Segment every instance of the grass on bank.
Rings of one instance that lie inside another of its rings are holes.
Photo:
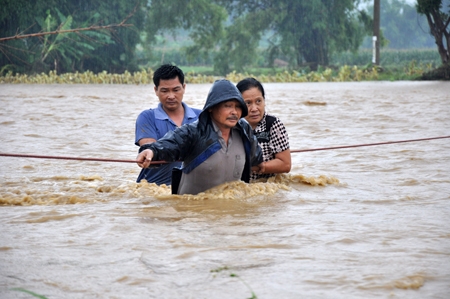
[[[208,83],[212,83],[219,78],[225,78],[233,82],[237,82],[244,78],[251,76],[264,83],[275,82],[285,83],[298,82],[336,82],[359,81],[369,81],[386,80],[390,81],[401,80],[415,80],[421,77],[425,73],[430,71],[434,68],[432,64],[417,64],[414,60],[404,67],[384,69],[370,64],[366,66],[351,66],[347,65],[337,68],[320,68],[316,71],[309,71],[305,69],[295,70],[261,68],[249,69],[249,72],[243,73],[231,72],[224,77],[220,77],[211,75],[212,67],[196,67],[180,66],[185,72],[185,82],[193,84]],[[32,75],[7,73],[3,76],[0,76],[0,84],[137,84],[152,84],[153,69],[144,69],[140,71],[132,73],[126,71],[122,74],[111,74],[105,71],[95,74],[91,71],[71,73],[58,74],[54,71]]]

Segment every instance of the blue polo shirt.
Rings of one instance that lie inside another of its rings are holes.
[[[162,107],[160,102],[157,108],[145,110],[140,113],[136,121],[135,140],[135,144],[139,147],[139,140],[146,138],[152,138],[156,140],[160,139],[169,131],[176,130],[177,126],[169,117]],[[136,181],[139,182],[143,179],[147,180],[147,182],[151,183],[171,185],[171,174],[174,167],[181,167],[181,161],[168,164],[163,164],[159,166],[150,168],[142,169]],[[200,109],[191,108],[182,102],[185,113],[182,125],[196,121],[201,111]]]

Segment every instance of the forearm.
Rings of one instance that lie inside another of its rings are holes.
[[[290,172],[291,168],[291,156],[289,148],[288,150],[283,151],[276,154],[274,159],[265,162],[260,165],[259,173],[263,174],[282,173],[286,173]]]
[[[269,173],[285,173],[289,172],[291,167],[286,163],[280,159],[276,158],[275,159],[267,161],[262,163],[263,167],[258,172],[262,174]]]
[[[143,138],[141,139],[140,139],[138,143],[139,143],[139,146],[143,146],[142,145],[151,143],[156,142],[156,139],[150,138]]]

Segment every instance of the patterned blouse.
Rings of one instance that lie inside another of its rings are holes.
[[[259,144],[262,150],[264,162],[275,159],[275,154],[279,153],[286,150],[290,148],[289,143],[288,135],[284,125],[278,118],[269,114],[264,113],[263,117],[254,130],[254,134],[256,135]],[[274,173],[270,174],[264,174],[252,173],[251,180],[255,180],[261,178],[268,178],[276,175]]]

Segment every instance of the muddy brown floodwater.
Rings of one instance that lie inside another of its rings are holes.
[[[251,184],[233,183],[218,187],[198,196],[171,196],[168,187],[134,183],[140,169],[136,164],[6,157],[0,157],[0,298],[31,298],[25,290],[50,298],[248,298],[253,296],[262,298],[449,298],[450,287],[450,138],[428,141],[292,154],[293,169],[289,175],[280,176],[272,182]],[[388,82],[265,84],[268,112],[277,115],[286,125],[293,150],[444,136],[450,134],[450,82]],[[135,159],[137,151],[134,141],[134,121],[141,110],[155,106],[157,102],[152,86],[112,85],[7,85],[0,85],[0,152],[7,153],[121,159]],[[188,84],[184,101],[197,108],[203,107],[210,84]]]

